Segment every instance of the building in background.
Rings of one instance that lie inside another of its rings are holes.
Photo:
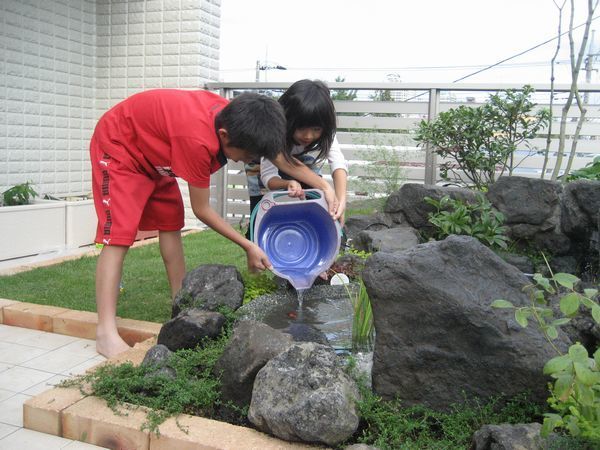
[[[96,122],[102,113],[121,100],[139,91],[155,88],[198,89],[206,82],[219,80],[220,0],[1,0],[0,5],[0,168],[0,192],[26,181],[32,182],[38,193],[56,196],[89,193],[91,189],[91,170],[88,153],[88,144]],[[191,210],[186,218],[193,224],[194,220]],[[188,189],[182,189],[185,198]]]

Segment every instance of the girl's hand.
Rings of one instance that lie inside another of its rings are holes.
[[[294,180],[290,180],[287,185],[288,195],[295,198],[305,199],[305,194],[303,189],[302,188],[300,183]]]
[[[248,247],[246,251],[247,257],[247,262],[249,270],[254,273],[260,271],[262,271],[266,269],[271,270],[272,266],[266,254],[262,251],[258,245],[252,243],[252,245]]]
[[[333,219],[336,220],[342,215],[337,213],[339,206],[339,202],[336,196],[334,189],[327,183],[323,190],[323,193],[328,206],[328,210]]]

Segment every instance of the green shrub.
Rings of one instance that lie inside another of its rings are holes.
[[[596,350],[591,358],[587,350],[579,343],[573,344],[565,355],[551,342],[558,337],[558,328],[570,322],[572,318],[577,316],[581,307],[590,309],[592,317],[596,323],[600,325],[600,306],[597,301],[598,289],[585,289],[581,293],[574,288],[580,280],[572,274],[556,273],[547,278],[540,274],[534,274],[534,284],[525,287],[531,300],[531,306],[516,307],[509,301],[502,299],[495,300],[491,306],[498,308],[514,308],[516,321],[523,327],[527,327],[529,319],[534,319],[545,337],[559,356],[551,359],[544,365],[544,373],[555,380],[550,386],[551,396],[547,401],[556,413],[546,413],[541,435],[546,436],[552,431],[557,428],[566,430],[571,436],[579,437],[600,443],[600,349]],[[562,293],[558,307],[563,317],[555,318],[554,310],[545,296]]]
[[[493,207],[483,194],[478,193],[474,204],[466,203],[444,195],[439,201],[425,196],[425,201],[436,208],[435,212],[429,214],[429,222],[436,228],[432,236],[437,240],[444,239],[451,234],[472,236],[488,247],[506,249],[508,240],[505,235],[506,229],[503,225],[504,215]]]
[[[572,181],[580,179],[595,180],[600,180],[600,156],[596,156],[592,162],[587,164],[584,168],[576,170],[570,172],[567,177],[567,181]]]
[[[8,206],[23,205],[29,204],[38,194],[32,187],[30,182],[25,182],[27,183],[18,184],[7,190],[3,194],[3,202],[4,206]]]

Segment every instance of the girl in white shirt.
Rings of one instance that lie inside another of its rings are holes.
[[[286,152],[307,166],[319,175],[325,160],[329,163],[333,181],[335,194],[339,203],[338,215],[343,224],[343,215],[346,205],[347,175],[348,175],[346,162],[336,138],[336,114],[329,90],[323,82],[316,80],[300,80],[291,85],[280,98],[279,103],[283,106],[287,122],[286,141]],[[290,196],[304,198],[303,190],[310,187],[293,179],[285,173],[280,171],[269,159],[262,158],[260,166],[261,182],[270,190],[287,190]]]

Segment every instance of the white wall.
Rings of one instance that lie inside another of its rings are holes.
[[[220,0],[0,0],[0,192],[16,184],[31,180],[39,193],[58,195],[70,193],[86,193],[91,191],[88,143],[96,122],[101,114],[119,101],[136,92],[153,88],[199,88],[204,82],[218,80]],[[194,216],[188,211],[190,221]]]

